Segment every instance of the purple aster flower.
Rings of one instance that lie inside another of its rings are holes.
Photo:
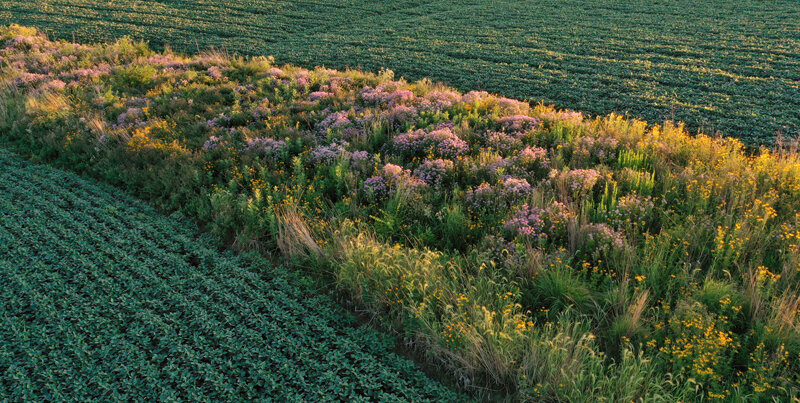
[[[328,129],[337,129],[344,128],[348,126],[352,125],[352,121],[348,118],[349,112],[347,111],[340,111],[338,112],[333,112],[328,115],[320,122],[315,125],[316,130],[323,135]]]
[[[458,137],[450,128],[443,128],[428,132],[421,129],[412,132],[399,135],[393,139],[393,146],[400,152],[409,156],[424,156],[430,153],[438,156],[447,157],[455,157],[461,155],[466,154],[469,148],[466,142]]]
[[[591,193],[596,183],[602,176],[597,170],[591,169],[575,169],[566,172],[566,182],[569,188],[574,194],[581,195],[585,195]]]
[[[222,142],[222,138],[217,136],[212,136],[204,143],[203,148],[207,150],[212,150],[220,146],[221,140]]]
[[[286,143],[284,141],[272,139],[272,138],[265,137],[263,138],[254,138],[247,140],[247,144],[243,150],[243,152],[250,152],[262,157],[278,157],[286,147]]]
[[[461,100],[461,95],[456,92],[444,90],[445,91],[431,91],[423,98],[428,101],[425,105],[425,109],[436,111],[441,111],[451,107]]]
[[[442,186],[448,179],[451,176],[454,164],[451,160],[437,159],[431,160],[427,159],[414,171],[414,175],[428,184],[432,186]]]
[[[512,132],[528,132],[538,127],[540,123],[538,119],[525,115],[514,115],[502,117],[497,120],[501,127],[507,131]]]
[[[574,216],[563,203],[555,202],[553,204],[544,209],[530,206],[526,203],[513,212],[505,223],[503,227],[513,235],[532,240],[539,240],[560,238],[566,236],[566,225]]]
[[[321,91],[317,91],[310,93],[308,99],[313,102],[314,102],[327,98],[334,96],[335,95],[331,92]]]
[[[207,69],[207,71],[208,75],[212,78],[216,80],[222,79],[223,75],[221,69],[217,66],[212,66]]]
[[[342,155],[346,150],[346,144],[333,143],[328,145],[321,146],[314,148],[311,152],[311,157],[314,163],[319,163],[330,164]]]
[[[365,193],[370,199],[374,200],[378,200],[384,198],[389,195],[389,186],[386,181],[382,176],[374,176],[365,180],[363,188]]]

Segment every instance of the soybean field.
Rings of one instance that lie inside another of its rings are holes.
[[[393,341],[366,327],[355,325],[354,320],[323,293],[310,288],[310,284],[251,255],[218,251],[215,238],[202,234],[190,222],[177,216],[163,216],[141,202],[110,188],[94,184],[75,175],[26,162],[0,150],[0,310],[0,400],[75,400],[205,400],[274,399],[280,401],[452,401],[461,399],[440,384],[427,378],[414,364],[391,352]]]
[[[787,137],[800,133],[800,2],[792,0],[668,1],[544,0],[540,1],[484,0],[458,1],[375,1],[357,0],[335,1],[197,0],[99,2],[87,0],[1,0],[0,24],[16,23],[38,27],[57,37],[90,42],[110,40],[126,35],[148,41],[157,48],[167,45],[184,52],[202,51],[212,47],[234,53],[254,55],[274,55],[278,62],[304,66],[351,67],[376,71],[386,67],[409,79],[431,78],[465,90],[484,89],[516,98],[548,103],[593,114],[624,113],[656,123],[668,120],[684,121],[690,129],[736,137],[750,145],[771,144],[779,133]]]

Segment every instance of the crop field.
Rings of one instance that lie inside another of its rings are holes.
[[[668,1],[635,0],[616,3],[604,0],[392,1],[291,1],[179,0],[158,2],[134,0],[103,2],[88,0],[2,0],[0,10],[0,24],[18,23],[39,27],[55,37],[85,41],[105,41],[128,35],[160,47],[166,44],[185,52],[215,48],[248,55],[274,55],[279,62],[311,67],[322,65],[333,68],[358,67],[376,72],[386,67],[409,79],[430,78],[464,90],[484,89],[514,98],[539,101],[592,114],[625,113],[659,124],[667,119],[685,122],[690,129],[740,138],[748,145],[771,144],[778,132],[788,137],[800,133],[800,4],[795,0]]]
[[[232,57],[217,51],[190,55],[153,51],[144,43],[125,39],[93,45],[50,40],[34,28],[14,25],[0,29],[0,145],[24,156],[102,180],[162,208],[190,216],[236,250],[279,257],[288,269],[337,292],[346,302],[403,337],[405,345],[475,399],[525,401],[789,401],[800,392],[800,140],[752,151],[736,138],[689,134],[680,124],[653,125],[614,114],[596,118],[481,91],[464,92],[426,80],[409,82],[391,74],[279,65],[269,57]],[[96,332],[66,331],[80,342],[119,343],[127,358],[149,348],[162,355],[164,337],[181,341],[169,354],[192,362],[193,374],[206,368],[204,360],[194,364],[191,346],[222,343],[217,356],[227,367],[215,380],[238,379],[232,373],[269,377],[275,368],[324,356],[321,371],[348,379],[346,385],[362,382],[363,366],[376,390],[357,386],[344,392],[367,398],[369,391],[411,396],[412,389],[385,389],[394,379],[383,374],[397,357],[375,351],[383,364],[365,363],[349,352],[338,354],[340,330],[320,331],[310,322],[323,304],[304,297],[314,291],[245,276],[247,264],[231,257],[217,258],[185,232],[147,232],[163,226],[140,224],[133,211],[110,201],[116,197],[85,197],[99,208],[71,217],[83,196],[68,197],[21,173],[7,177],[5,232],[18,228],[3,259],[22,259],[4,295],[40,289],[35,298],[7,297],[16,313],[0,319],[45,313],[54,321],[38,320],[14,328],[48,335],[85,318],[98,318]],[[155,262],[137,270],[110,271],[100,264],[86,280],[70,268],[86,254],[126,267]],[[299,347],[282,355],[259,342],[273,332],[274,325]],[[180,365],[146,381],[176,383],[175,389],[189,390]],[[275,380],[294,392],[338,395],[321,385],[304,389],[296,378]],[[113,337],[116,317],[132,323],[146,338]],[[286,317],[269,308],[283,300],[276,292],[300,300]],[[72,362],[105,351],[70,345]],[[250,382],[223,387],[232,396],[250,396]],[[93,298],[115,309],[95,310],[95,305],[58,302]],[[432,400],[440,393],[409,374]],[[4,359],[36,367],[44,358]],[[55,251],[22,244],[38,237]],[[79,365],[71,371],[102,371],[105,366]],[[58,342],[31,336],[24,343]],[[44,304],[32,311],[29,301]]]
[[[283,401],[418,401],[457,401],[459,397],[425,376],[415,365],[391,352],[392,341],[367,328],[356,326],[352,318],[319,292],[298,284],[298,279],[252,255],[242,256],[218,252],[219,239],[202,235],[187,219],[160,215],[145,204],[107,187],[99,187],[72,174],[25,162],[0,149],[0,309],[0,400],[21,401],[52,400],[232,400],[265,398]]]

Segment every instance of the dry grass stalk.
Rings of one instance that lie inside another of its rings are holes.
[[[798,314],[800,310],[800,294],[787,290],[782,296],[776,299],[773,303],[771,315],[767,325],[775,332],[781,335],[788,336],[794,333],[800,332],[800,323],[798,323]]]
[[[647,306],[649,295],[649,290],[645,290],[637,295],[631,304],[628,309],[628,313],[630,317],[631,321],[631,328],[638,328],[644,310]]]
[[[759,321],[764,315],[764,308],[765,302],[760,289],[759,270],[755,267],[751,267],[745,275],[744,284],[745,288],[744,293],[748,303],[748,313],[752,321]]]
[[[278,234],[277,243],[280,250],[283,255],[289,257],[313,257],[320,256],[324,253],[315,240],[313,234],[303,218],[294,208],[288,208],[281,211],[277,212],[278,224]]]

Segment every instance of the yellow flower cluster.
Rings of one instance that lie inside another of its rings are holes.
[[[462,339],[466,333],[466,326],[464,322],[460,322],[451,323],[445,326],[443,330],[440,333],[446,343],[456,343],[462,340]]]
[[[188,153],[188,151],[177,139],[167,140],[153,136],[154,133],[164,134],[162,133],[174,133],[176,126],[175,122],[168,122],[164,120],[159,120],[151,123],[146,126],[134,129],[126,146],[127,151],[138,152],[147,149],[151,149],[181,153]]]
[[[698,313],[691,313],[688,318],[680,319],[674,315],[669,322],[670,328],[677,332],[677,337],[665,339],[664,344],[659,350],[668,356],[675,367],[683,371],[687,371],[693,376],[701,380],[722,381],[718,370],[723,368],[727,356],[738,347],[730,332],[719,329],[717,322],[725,323],[725,318],[714,320],[711,316]]]

